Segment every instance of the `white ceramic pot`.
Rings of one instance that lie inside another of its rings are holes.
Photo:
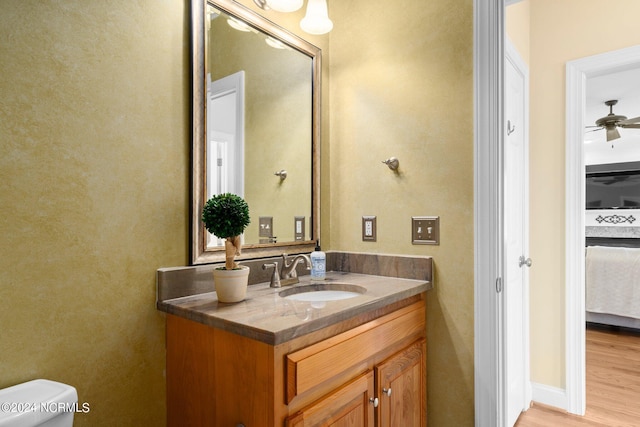
[[[232,270],[218,269],[213,269],[214,284],[217,295],[220,302],[229,303],[237,302],[245,300],[248,283],[249,267],[245,266],[240,266],[240,268]]]

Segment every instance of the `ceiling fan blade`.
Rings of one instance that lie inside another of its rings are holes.
[[[625,128],[640,128],[640,124],[621,124],[618,126]]]
[[[607,128],[607,142],[620,138],[620,135],[616,127],[609,127],[611,128]]]
[[[584,132],[587,133],[603,130],[604,128],[601,127],[597,127],[597,129],[593,129],[587,130]]]
[[[640,123],[640,116],[638,117],[632,118],[623,120],[618,123],[620,125],[626,125],[631,124]]]

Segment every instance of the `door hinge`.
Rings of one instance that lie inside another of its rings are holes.
[[[500,277],[499,276],[496,280],[496,292],[498,293],[502,292],[502,278]]]

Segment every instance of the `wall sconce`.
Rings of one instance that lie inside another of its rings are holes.
[[[333,29],[333,22],[329,19],[326,0],[308,0],[307,8],[305,17],[301,20],[300,25],[303,30],[308,33],[318,35],[327,33]]]
[[[293,12],[299,9],[303,6],[303,0],[267,0],[267,3],[270,8],[276,11],[283,12]]]
[[[267,10],[272,9],[279,12],[292,12],[297,10],[301,8],[303,4],[303,0],[254,0],[254,3],[263,10]]]
[[[308,0],[305,17],[300,21],[300,26],[306,33],[317,35],[325,34],[331,31],[333,27],[333,23],[328,16],[327,0]],[[253,0],[258,7],[264,10],[272,9],[281,12],[292,12],[301,8],[304,0]]]

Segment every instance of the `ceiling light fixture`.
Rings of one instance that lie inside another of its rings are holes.
[[[328,16],[327,0],[308,0],[305,17],[300,21],[300,27],[306,32],[310,34],[319,35],[325,34],[331,31],[333,27],[333,23]],[[303,4],[304,0],[253,0],[257,7],[264,10],[268,10],[272,9],[279,12],[292,12],[301,8]]]
[[[293,12],[299,10],[303,5],[303,0],[266,0],[267,5],[272,9],[276,11],[283,12]]]
[[[300,21],[300,27],[306,32],[310,34],[319,35],[327,33],[332,30],[333,24],[328,15],[327,3],[326,0],[308,0],[307,8],[305,17]]]
[[[301,8],[304,0],[253,0],[256,5],[260,8],[264,10],[268,10],[272,9],[279,12],[293,12]]]

